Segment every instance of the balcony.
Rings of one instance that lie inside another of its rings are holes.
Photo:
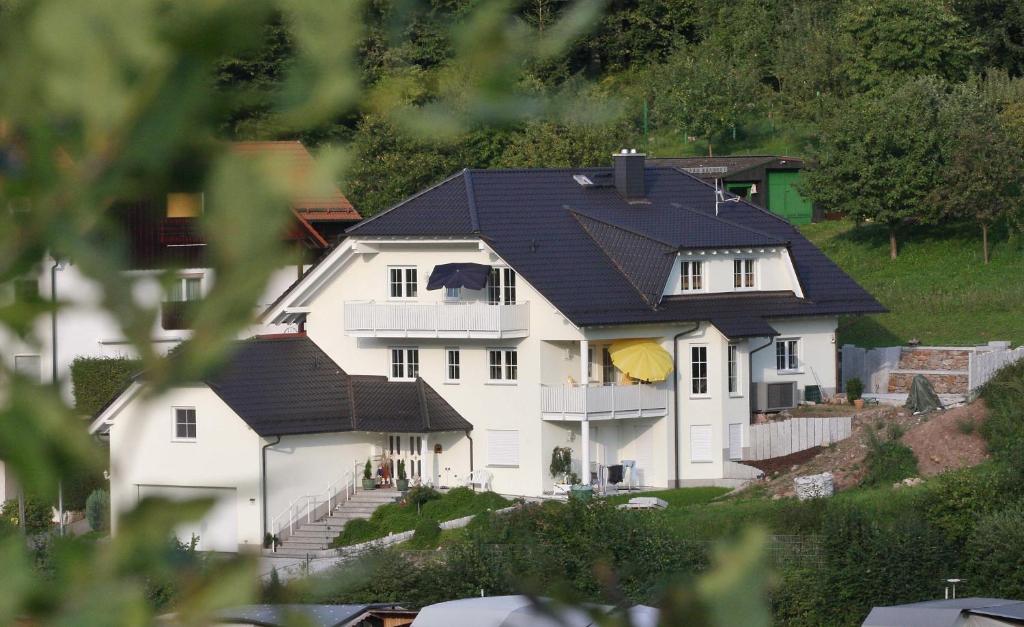
[[[632,418],[662,417],[668,414],[669,394],[667,389],[652,385],[592,385],[588,386],[570,385],[548,386],[544,385],[541,393],[542,418],[548,420],[569,421]]]
[[[431,303],[379,302],[364,302],[346,302],[344,306],[344,322],[346,335],[358,337],[405,338],[497,339],[526,337],[529,333],[529,303],[520,303],[513,305],[493,305],[475,302],[435,302]]]

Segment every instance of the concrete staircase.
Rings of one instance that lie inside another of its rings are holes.
[[[355,519],[367,519],[380,506],[398,501],[401,497],[401,493],[394,489],[376,489],[378,490],[359,491],[349,500],[335,507],[334,511],[314,522],[299,524],[292,535],[285,538],[276,551],[276,555],[304,557],[308,554],[329,549],[332,541],[339,535],[348,521]]]

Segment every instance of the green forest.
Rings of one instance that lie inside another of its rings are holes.
[[[516,22],[502,33],[542,47],[551,40],[552,54],[524,55],[508,97],[487,99],[488,84],[468,87],[474,68],[458,62],[460,22],[477,18],[478,0],[372,0],[365,4],[358,60],[367,97],[344,114],[298,134],[309,145],[345,143],[350,149],[343,190],[366,217],[465,167],[543,167],[605,165],[612,150],[633,146],[655,156],[786,153],[811,160],[804,193],[824,207],[888,226],[893,257],[906,225],[954,220],[976,221],[984,228],[1007,221],[1018,231],[1022,220],[1018,206],[1024,132],[1024,5],[1001,0],[870,0],[822,1],[740,0],[724,3],[707,0],[613,0],[566,42],[564,35],[578,5],[564,0],[521,0],[496,19]],[[216,83],[235,98],[222,127],[227,138],[295,138],[295,129],[274,118],[272,105],[282,97],[281,80],[295,52],[286,21],[274,18],[267,23],[263,45],[221,63]],[[404,111],[472,107],[472,124],[455,126],[446,115],[406,116]],[[475,63],[488,64],[487,51],[480,51]]]

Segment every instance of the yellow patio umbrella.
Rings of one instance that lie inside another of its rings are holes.
[[[648,339],[616,340],[609,349],[612,361],[616,368],[631,378],[649,382],[665,380],[673,369],[673,363],[672,356],[655,341]]]

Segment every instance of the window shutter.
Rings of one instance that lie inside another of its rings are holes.
[[[693,425],[690,430],[691,462],[709,462],[713,461],[712,452],[712,429],[711,425]]]
[[[519,467],[519,430],[487,430],[488,466]]]

